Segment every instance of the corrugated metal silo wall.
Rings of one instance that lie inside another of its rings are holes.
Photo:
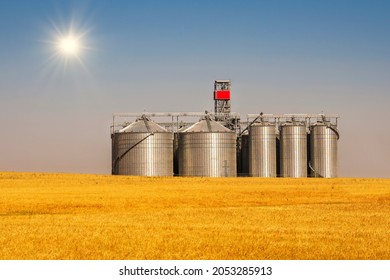
[[[277,169],[276,146],[276,138],[275,125],[269,124],[267,125],[254,125],[249,128],[249,172],[250,176],[255,177],[277,177]]]
[[[310,127],[311,134],[310,141],[311,151],[311,155],[310,160],[311,166],[315,171],[311,170],[311,176],[316,177],[333,178],[338,176],[337,146],[338,138],[336,131],[332,129],[325,125],[315,125]]]
[[[217,177],[233,177],[237,176],[236,155],[236,136],[235,132],[190,132],[186,133],[180,133],[179,140],[179,174],[182,176],[194,176]]]
[[[307,177],[307,142],[306,125],[282,125],[280,128],[280,167],[281,177],[295,177],[293,178]]]
[[[151,133],[125,132],[123,133],[116,133],[113,138],[113,174],[122,175],[155,176],[173,176],[173,134],[168,132],[149,134]],[[126,153],[122,159],[118,158],[125,153]]]

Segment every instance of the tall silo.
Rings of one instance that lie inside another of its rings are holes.
[[[126,127],[120,130],[112,135],[112,174],[121,175],[156,176],[173,176],[173,134],[146,117],[143,116]]]
[[[277,169],[276,146],[276,129],[275,124],[266,122],[260,122],[254,124],[249,127],[249,175],[252,177],[277,177]]]
[[[179,133],[179,175],[184,176],[196,176],[219,177],[234,177],[237,175],[236,164],[236,133],[230,130],[206,116],[198,122]]]
[[[309,165],[310,173],[312,177],[334,178],[338,176],[337,169],[338,169],[337,154],[337,144],[339,137],[339,133],[336,126],[331,124],[327,122],[318,122],[310,126],[310,149],[311,153]]]
[[[295,177],[293,178],[307,177],[307,138],[306,127],[305,123],[293,121],[284,123],[280,126],[280,176],[283,177]]]

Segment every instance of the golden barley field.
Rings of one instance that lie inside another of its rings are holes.
[[[0,176],[0,259],[218,259],[390,259],[390,179],[292,179],[234,178],[164,178],[59,174],[2,172]]]

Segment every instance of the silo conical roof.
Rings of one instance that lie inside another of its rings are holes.
[[[216,121],[206,118],[202,119],[196,123],[181,132],[187,133],[188,132],[233,132]]]
[[[126,127],[118,131],[121,132],[127,132],[146,133],[167,132],[167,130],[156,123],[145,117],[141,117]]]

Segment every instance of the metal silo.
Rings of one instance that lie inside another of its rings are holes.
[[[264,122],[266,123],[260,122],[262,123],[255,123],[249,127],[249,175],[253,177],[277,177],[277,169],[276,146],[276,129],[275,124]]]
[[[306,125],[301,122],[285,122],[280,127],[280,177],[293,177],[297,178],[302,177],[307,177],[307,140]]]
[[[179,133],[179,174],[182,176],[196,176],[219,177],[235,177],[237,173],[236,166],[236,133],[230,130],[206,116],[198,122]]]
[[[112,135],[112,174],[121,175],[156,176],[173,176],[173,134],[169,132],[154,122],[143,116],[133,123],[122,129]]]
[[[310,126],[310,150],[311,152],[309,165],[311,177],[317,177],[332,178],[337,177],[337,144],[339,137],[339,133],[336,126],[330,124],[330,123],[318,122],[315,124]]]

